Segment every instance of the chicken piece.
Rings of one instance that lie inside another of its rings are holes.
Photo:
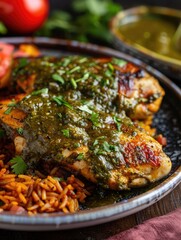
[[[22,156],[29,166],[29,167],[36,166],[40,163],[45,162],[47,166],[48,163],[55,162],[68,171],[77,172],[89,180],[106,188],[117,190],[128,189],[134,187],[140,187],[152,182],[159,180],[168,174],[171,168],[171,161],[162,150],[162,146],[154,139],[137,129],[130,119],[124,115],[112,115],[108,113],[93,111],[86,105],[74,100],[67,102],[65,98],[55,97],[54,94],[42,91],[34,93],[23,98],[23,95],[17,96],[13,102],[17,101],[17,104],[13,106],[9,114],[6,114],[12,102],[12,99],[0,102],[0,120],[2,125],[6,130],[8,134],[14,141],[17,154]],[[20,128],[24,130],[19,133]],[[42,163],[41,168],[44,168]]]
[[[48,88],[55,93],[61,93],[65,91],[72,91],[76,90],[80,92],[79,101],[80,99],[89,101],[92,106],[100,110],[108,112],[120,112],[124,110],[131,119],[136,120],[151,121],[154,113],[158,111],[165,91],[163,90],[156,79],[148,74],[147,72],[132,64],[119,59],[111,58],[103,58],[97,59],[77,56],[71,57],[63,57],[59,59],[52,57],[27,60],[27,63],[22,67],[17,70],[18,66],[21,65],[21,58],[14,63],[14,72],[11,80],[12,84],[12,88],[20,92],[30,93],[34,90],[37,90],[43,88]]]

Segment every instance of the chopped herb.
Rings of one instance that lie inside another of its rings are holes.
[[[65,67],[68,66],[69,62],[70,64],[71,59],[70,58],[67,58],[63,59],[62,67],[63,66]]]
[[[77,148],[80,147],[80,143],[75,143],[74,146],[75,147]]]
[[[34,91],[30,94],[33,96],[44,94],[47,94],[48,92],[48,88],[44,88],[36,91]]]
[[[61,120],[62,118],[62,114],[61,113],[57,113],[58,116]]]
[[[109,70],[110,69],[113,73],[114,69],[114,68],[112,64],[110,63],[108,63]]]
[[[64,178],[54,177],[53,178],[59,182],[65,181]]]
[[[3,113],[7,115],[10,114],[13,108],[14,107],[10,107]]]
[[[79,63],[83,63],[87,61],[87,58],[81,58],[79,61]]]
[[[74,89],[78,88],[77,87],[77,84],[75,80],[72,78],[71,79],[71,83]]]
[[[108,68],[105,72],[105,74],[107,77],[111,77],[112,75],[112,71],[109,69]]]
[[[23,128],[18,128],[17,131],[21,136],[23,133]]]
[[[120,132],[121,130],[121,119],[116,116],[115,115],[113,119],[116,125],[118,131]]]
[[[69,107],[68,108],[73,110],[73,106],[71,106],[68,102],[63,99],[63,96],[57,96],[59,97],[54,97],[51,99],[57,103],[57,104],[61,106],[62,105],[67,106],[65,107]]]
[[[20,58],[18,64],[18,65],[15,69],[14,68],[13,75],[16,75],[18,71],[23,70],[23,69],[28,63],[28,62],[27,58]]]
[[[91,120],[94,126],[99,127],[100,127],[99,118],[99,114],[94,112],[92,112],[90,120]]]
[[[16,104],[14,100],[13,99],[11,103],[7,105],[8,107],[6,111],[3,113],[8,115],[9,114],[10,114],[14,106],[15,108]]]
[[[75,159],[80,160],[84,158],[84,153],[80,153],[77,157],[77,158]]]
[[[103,145],[103,149],[107,152],[108,152],[112,151],[110,149],[110,144],[109,146],[108,142],[104,141]]]
[[[70,137],[70,133],[69,129],[64,129],[62,130],[61,130],[64,136],[68,138]]]
[[[13,102],[7,105],[9,107],[15,107],[16,105],[16,104],[13,99]]]
[[[22,158],[23,157],[18,156],[14,157],[14,158],[10,160],[10,163],[14,164],[10,167],[14,170],[11,171],[16,174],[21,174],[25,173],[27,169],[27,165]]]
[[[82,111],[86,112],[90,114],[92,114],[92,110],[89,109],[87,105],[83,105],[77,108],[80,109]]]
[[[88,71],[87,73],[85,73],[83,77],[76,80],[76,82],[78,82],[86,80],[89,78],[90,74]]]
[[[53,80],[54,80],[61,83],[62,84],[64,84],[65,81],[64,80],[59,74],[53,74],[52,76]]]
[[[98,140],[97,139],[93,142],[93,146],[97,145],[98,144]]]
[[[122,67],[127,64],[127,62],[121,59],[115,58],[113,58],[112,61],[112,63],[117,65],[121,67]]]
[[[80,66],[77,66],[75,67],[68,72],[71,73],[72,73],[76,71],[80,70]]]

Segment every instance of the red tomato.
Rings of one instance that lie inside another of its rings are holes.
[[[49,6],[48,0],[0,0],[0,20],[6,25],[8,29],[12,30],[14,32],[20,33],[22,34],[31,33],[39,28],[43,23],[47,17],[48,16]]]
[[[14,50],[14,46],[8,44],[2,43],[0,43],[0,88],[1,88],[5,87],[8,83],[10,71],[11,70],[12,56]]]

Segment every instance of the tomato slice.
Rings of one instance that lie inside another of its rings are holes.
[[[0,43],[0,88],[7,86],[11,69],[12,59],[12,55],[14,50],[14,46],[10,45],[11,44]]]

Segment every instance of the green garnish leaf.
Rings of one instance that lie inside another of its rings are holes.
[[[64,178],[54,177],[53,176],[54,179],[60,182],[65,181],[65,179]]]
[[[80,110],[86,112],[90,114],[92,114],[92,110],[89,109],[87,105],[83,105],[77,108]]]
[[[118,131],[120,132],[121,130],[121,124],[122,126],[121,121],[121,119],[116,116],[115,115],[113,119],[116,125]]]
[[[119,66],[120,67],[122,67],[128,63],[125,61],[126,60],[116,58],[112,58],[112,63]]]
[[[56,96],[58,97],[53,97],[52,100],[56,102],[59,106],[63,105],[67,107],[72,110],[73,110],[73,106],[71,106],[68,102],[63,99],[63,96]]]
[[[69,129],[64,129],[62,130],[61,130],[64,136],[68,138],[70,137],[70,133]]]
[[[90,74],[89,72],[88,72],[84,74],[83,77],[76,80],[75,79],[76,83],[78,82],[87,80],[89,78]]]
[[[18,128],[17,131],[19,134],[20,135],[22,135],[24,130],[22,129],[24,128]]]
[[[76,159],[78,160],[82,160],[84,157],[84,153],[79,153],[79,154]]]
[[[99,114],[95,112],[92,112],[90,119],[92,122],[94,126],[99,127],[100,127],[99,116]]]
[[[71,83],[74,89],[78,88],[77,87],[77,84],[75,80],[72,78],[71,79]]]
[[[80,66],[77,66],[75,67],[68,72],[71,73],[78,71],[79,69],[80,71]]]
[[[14,106],[15,108],[16,104],[14,100],[13,99],[11,103],[7,105],[8,107],[8,109],[3,113],[6,114],[8,114],[6,115],[10,114]]]
[[[18,175],[18,174],[22,174],[26,172],[27,168],[27,165],[22,158],[23,157],[18,156],[14,157],[14,158],[10,160],[10,163],[14,164],[11,166],[12,170],[12,172]]]
[[[63,78],[58,74],[53,74],[52,76],[53,80],[54,80],[61,83],[62,84],[66,83],[65,82]]]
[[[14,107],[10,107],[3,113],[7,115],[10,114],[13,108]]]
[[[44,88],[36,91],[34,91],[30,94],[33,96],[44,94],[47,94],[48,92],[48,88]]]

